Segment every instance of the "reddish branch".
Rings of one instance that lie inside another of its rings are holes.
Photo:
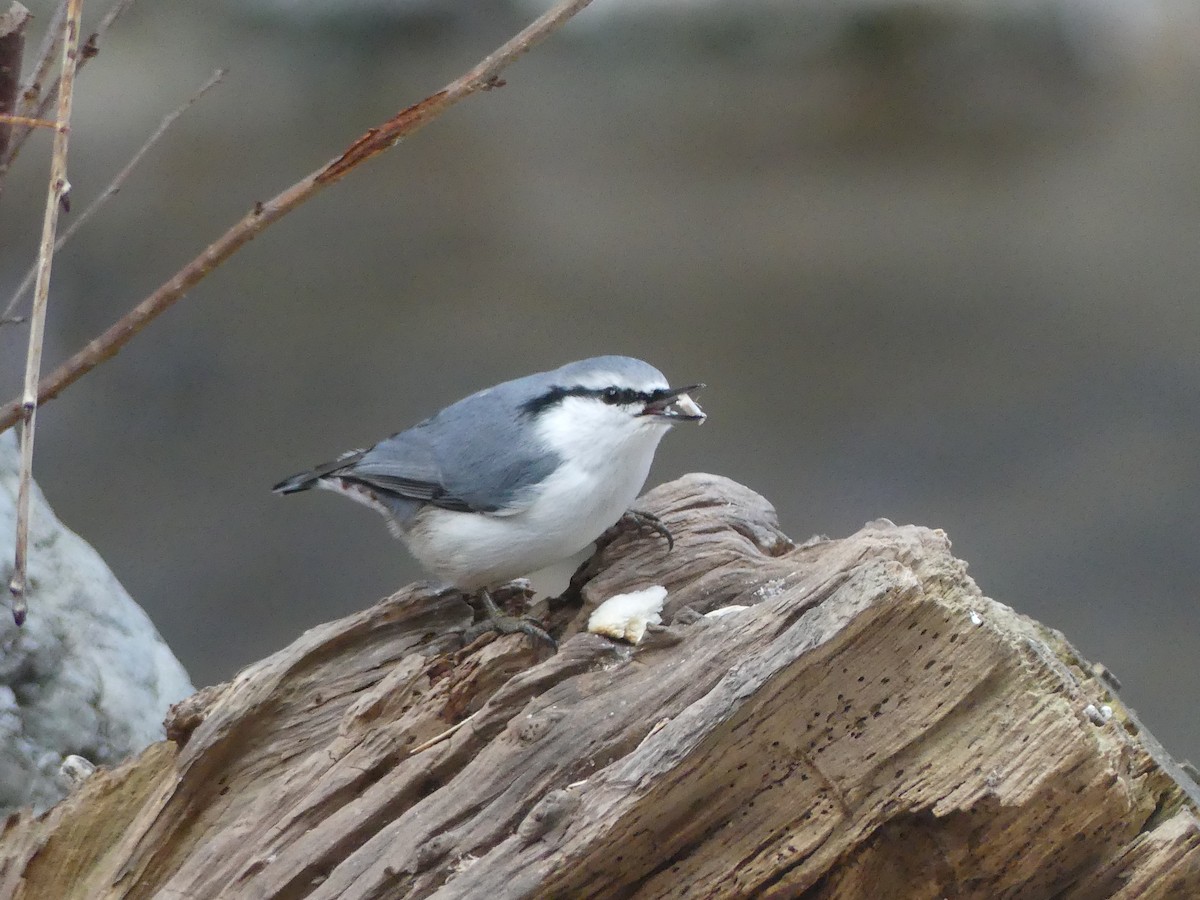
[[[498,73],[590,4],[591,0],[566,0],[557,4],[465,74],[431,96],[407,108],[354,141],[343,154],[268,201],[257,203],[244,217],[172,277],[40,383],[38,394],[39,403],[48,401],[100,363],[114,356],[129,340],[157,316],[184,296],[189,290],[263,230],[362,163],[407,137],[465,98],[480,91],[501,85]],[[11,427],[20,417],[20,400],[15,400],[0,408],[0,431]]]

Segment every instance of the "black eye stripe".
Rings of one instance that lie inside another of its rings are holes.
[[[570,396],[591,397],[612,405],[622,405],[645,404],[673,396],[669,389],[658,389],[651,391],[640,391],[630,388],[590,388],[579,386],[567,387],[555,386],[540,396],[525,402],[521,408],[524,413],[535,416]]]

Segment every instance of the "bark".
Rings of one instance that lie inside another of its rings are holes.
[[[44,817],[13,816],[0,837],[0,897],[344,898],[471,897],[1155,897],[1200,895],[1200,842],[1195,789],[1062,636],[981,595],[941,531],[874,521],[852,537],[793,545],[780,531],[767,501],[727,479],[694,474],[649,493],[640,506],[661,516],[677,538],[673,553],[654,534],[619,534],[577,574],[571,591],[545,617],[563,643],[555,656],[523,635],[487,636],[462,649],[453,633],[473,618],[461,596],[409,587],[360,614],[310,630],[281,652],[176,707],[164,741],[114,771],[99,771]],[[583,631],[590,611],[608,595],[656,584],[669,588],[663,619],[635,648]],[[717,618],[702,614],[729,606],[749,607]]]
[[[12,2],[7,10],[0,15],[0,159],[7,151],[11,133],[11,124],[2,118],[15,113],[23,57],[25,28],[29,18],[29,10],[20,3]]]

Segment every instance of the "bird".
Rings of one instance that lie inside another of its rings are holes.
[[[673,544],[670,532],[653,515],[630,509],[646,480],[660,440],[677,422],[704,422],[706,415],[690,395],[706,385],[672,388],[660,370],[636,358],[611,355],[589,358],[494,385],[467,396],[412,427],[392,435],[369,448],[345,453],[334,460],[281,480],[272,490],[283,495],[319,488],[333,491],[377,511],[419,564],[444,586],[482,598],[486,617],[501,631],[511,632],[489,592],[578,554],[624,518],[636,526],[655,528]],[[554,643],[542,629],[518,623],[516,629]]]

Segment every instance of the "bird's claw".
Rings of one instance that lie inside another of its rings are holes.
[[[501,635],[520,633],[524,634],[547,645],[555,652],[558,648],[557,641],[543,628],[533,620],[524,617],[503,616],[494,619],[488,618],[465,629],[462,634],[464,645],[468,645],[482,635],[493,631]]]
[[[468,645],[482,635],[492,631],[502,635],[521,633],[549,645],[553,651],[557,651],[557,642],[541,625],[538,621],[530,617],[517,617],[503,613],[486,589],[479,593],[484,615],[483,619],[463,631],[464,645]]]
[[[664,538],[668,544],[668,552],[673,551],[674,541],[672,533],[658,516],[648,512],[630,509],[622,517],[617,526],[631,530],[644,531],[651,531]]]

